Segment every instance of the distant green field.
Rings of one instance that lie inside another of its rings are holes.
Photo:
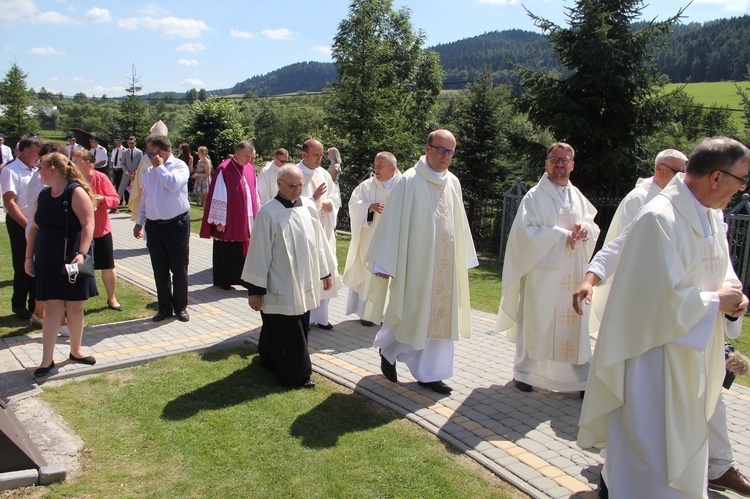
[[[744,91],[750,93],[750,81],[744,81],[740,82],[714,82],[679,84],[670,84],[665,87],[668,92],[683,85],[687,94],[695,98],[697,102],[706,105],[728,106],[734,109],[741,109],[741,100],[737,93],[735,84],[740,86]]]

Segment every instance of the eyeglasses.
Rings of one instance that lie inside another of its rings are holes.
[[[305,183],[304,182],[297,184],[291,184],[281,179],[278,180],[284,183],[291,189],[303,188],[305,185]]]
[[[670,166],[664,163],[659,162],[661,163],[658,164],[664,166],[676,174],[678,173],[682,173],[686,172],[684,170],[680,170],[673,168]]]
[[[739,177],[725,170],[719,169],[717,170],[713,170],[715,171],[719,171],[728,175],[741,182],[742,186],[740,188],[744,190],[747,186],[747,185],[750,180],[750,174],[743,177]]]
[[[439,154],[444,155],[446,154],[450,156],[453,156],[455,152],[455,149],[446,149],[442,147],[431,145],[433,144],[427,144],[427,146],[431,147],[435,149],[436,149]]]
[[[573,159],[569,158],[551,157],[547,157],[546,159],[552,164],[554,165],[561,164],[565,165],[569,165],[573,163]]]

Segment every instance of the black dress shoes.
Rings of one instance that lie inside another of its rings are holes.
[[[223,290],[225,290],[230,291],[236,289],[231,285],[223,285],[219,287]]]
[[[381,360],[381,371],[385,378],[392,382],[397,383],[398,379],[397,372],[395,364],[396,363],[392,364],[379,352]]]
[[[315,388],[316,384],[315,380],[311,377],[308,377],[308,379],[304,381],[301,385],[302,388],[306,388],[310,389],[311,388]]]
[[[187,311],[186,310],[182,310],[176,314],[178,320],[182,322],[188,322],[189,320],[189,315]]]
[[[601,473],[600,474],[600,480],[599,485],[596,491],[599,498],[602,499],[608,499],[609,495],[608,494],[608,488],[605,482]]]
[[[40,367],[35,370],[33,374],[36,377],[43,377],[48,375],[51,370],[55,367],[55,364],[53,360],[47,367]]]
[[[521,391],[524,392],[531,392],[533,391],[533,387],[529,384],[516,380],[514,380],[515,386],[517,388]]]
[[[15,315],[20,319],[25,320],[29,320],[32,316],[32,312],[24,308],[13,308],[12,310]]]
[[[171,313],[167,313],[160,311],[158,313],[153,316],[152,321],[155,322],[159,322],[164,320],[168,317],[172,315]]]
[[[373,327],[375,324],[373,322],[365,320],[360,320],[361,325],[365,326],[366,327]]]
[[[443,394],[449,394],[452,392],[452,388],[441,381],[425,382],[418,381],[419,385],[430,389],[438,393]]]
[[[96,360],[93,356],[79,357],[81,358],[74,356],[71,352],[69,355],[69,359],[74,362],[75,362],[88,365],[92,365],[96,364]]]
[[[319,324],[318,323],[318,328],[325,330],[331,330],[333,329],[333,325],[329,323],[325,325]]]

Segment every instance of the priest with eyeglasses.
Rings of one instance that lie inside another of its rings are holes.
[[[503,287],[496,329],[516,343],[514,370],[514,384],[520,391],[529,392],[535,387],[560,392],[580,392],[582,397],[586,385],[592,352],[588,332],[588,317],[581,317],[573,310],[570,295],[584,276],[586,265],[592,255],[600,230],[593,220],[597,210],[570,181],[570,175],[574,168],[574,148],[567,143],[557,142],[548,147],[544,174],[536,186],[532,187],[522,199],[511,229],[506,249],[502,280]]]

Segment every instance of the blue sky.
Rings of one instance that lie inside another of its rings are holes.
[[[155,91],[185,91],[193,87],[210,89],[225,88],[245,79],[297,62],[308,61],[330,61],[330,47],[339,23],[348,14],[349,0],[234,0],[130,2],[51,0],[0,0],[0,71],[3,76],[14,60],[28,74],[27,85],[69,95],[82,91],[90,96],[122,96],[134,63],[144,93]],[[565,8],[575,4],[569,0],[394,0],[394,8],[410,7],[413,27],[425,31],[428,46],[478,35],[491,30],[519,29],[536,30],[523,8],[560,24],[565,22]],[[685,22],[701,22],[750,13],[750,0],[694,0],[687,10]],[[687,4],[687,0],[652,0],[644,11],[644,18],[666,19]]]

